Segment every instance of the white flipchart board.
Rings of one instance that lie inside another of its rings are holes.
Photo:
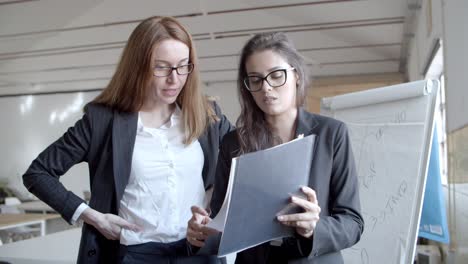
[[[383,264],[412,263],[415,251],[424,194],[434,120],[435,105],[438,87],[438,81],[417,81],[397,85],[348,94],[322,99],[321,114],[333,117],[346,123],[348,127],[358,174],[362,213],[365,223],[365,230],[358,244],[342,252],[346,263],[379,263]]]

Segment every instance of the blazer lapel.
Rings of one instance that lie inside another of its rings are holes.
[[[137,113],[125,113],[114,111],[114,117],[112,133],[113,159],[113,166],[116,195],[117,208],[122,197],[129,178],[132,160],[133,151],[135,142],[138,117]]]
[[[309,113],[302,108],[299,108],[297,121],[295,138],[302,134],[306,136],[314,133],[313,129],[317,127],[318,123],[317,119],[315,118],[313,114]]]

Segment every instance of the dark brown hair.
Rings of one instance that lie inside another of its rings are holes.
[[[205,98],[202,93],[199,81],[198,60],[191,36],[183,25],[179,23],[176,19],[169,17],[150,17],[141,22],[134,30],[130,36],[122,54],[116,70],[110,82],[103,92],[94,99],[93,102],[105,105],[123,112],[138,112],[141,108],[146,98],[150,93],[155,58],[152,58],[152,53],[155,46],[164,40],[171,39],[180,41],[189,47],[189,61],[195,65],[194,70],[189,75],[183,88],[176,101],[182,110],[182,117],[185,130],[185,139],[184,143],[188,144],[199,137],[204,131],[210,121],[216,119],[214,111]]]
[[[237,84],[240,104],[241,106],[241,113],[236,123],[238,137],[240,144],[240,154],[251,152],[267,148],[275,145],[281,143],[281,140],[273,134],[266,121],[263,112],[256,104],[250,91],[245,88],[243,80],[247,77],[246,62],[253,53],[269,50],[273,51],[279,55],[293,67],[294,67],[298,77],[298,83],[296,91],[296,106],[300,107],[304,105],[306,96],[306,89],[309,85],[309,81],[307,69],[305,61],[285,34],[278,32],[270,32],[257,34],[249,40],[243,48],[241,53],[238,73]]]

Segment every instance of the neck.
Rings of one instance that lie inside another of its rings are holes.
[[[283,143],[289,142],[294,139],[296,127],[296,121],[298,113],[298,109],[294,107],[290,110],[280,115],[270,116],[265,116],[267,122],[275,135],[279,136]]]
[[[175,103],[171,104],[164,104],[158,103],[152,102],[154,103],[145,103],[141,109],[140,109],[142,121],[145,126],[157,128],[169,121],[170,118],[175,109],[176,105]]]

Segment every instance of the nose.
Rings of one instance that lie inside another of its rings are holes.
[[[178,75],[177,74],[176,69],[172,69],[171,73],[168,77],[167,75],[167,80],[169,83],[173,83],[174,82],[178,79]]]
[[[261,90],[264,91],[271,91],[273,89],[269,83],[265,80],[264,81],[263,79],[262,84]]]

